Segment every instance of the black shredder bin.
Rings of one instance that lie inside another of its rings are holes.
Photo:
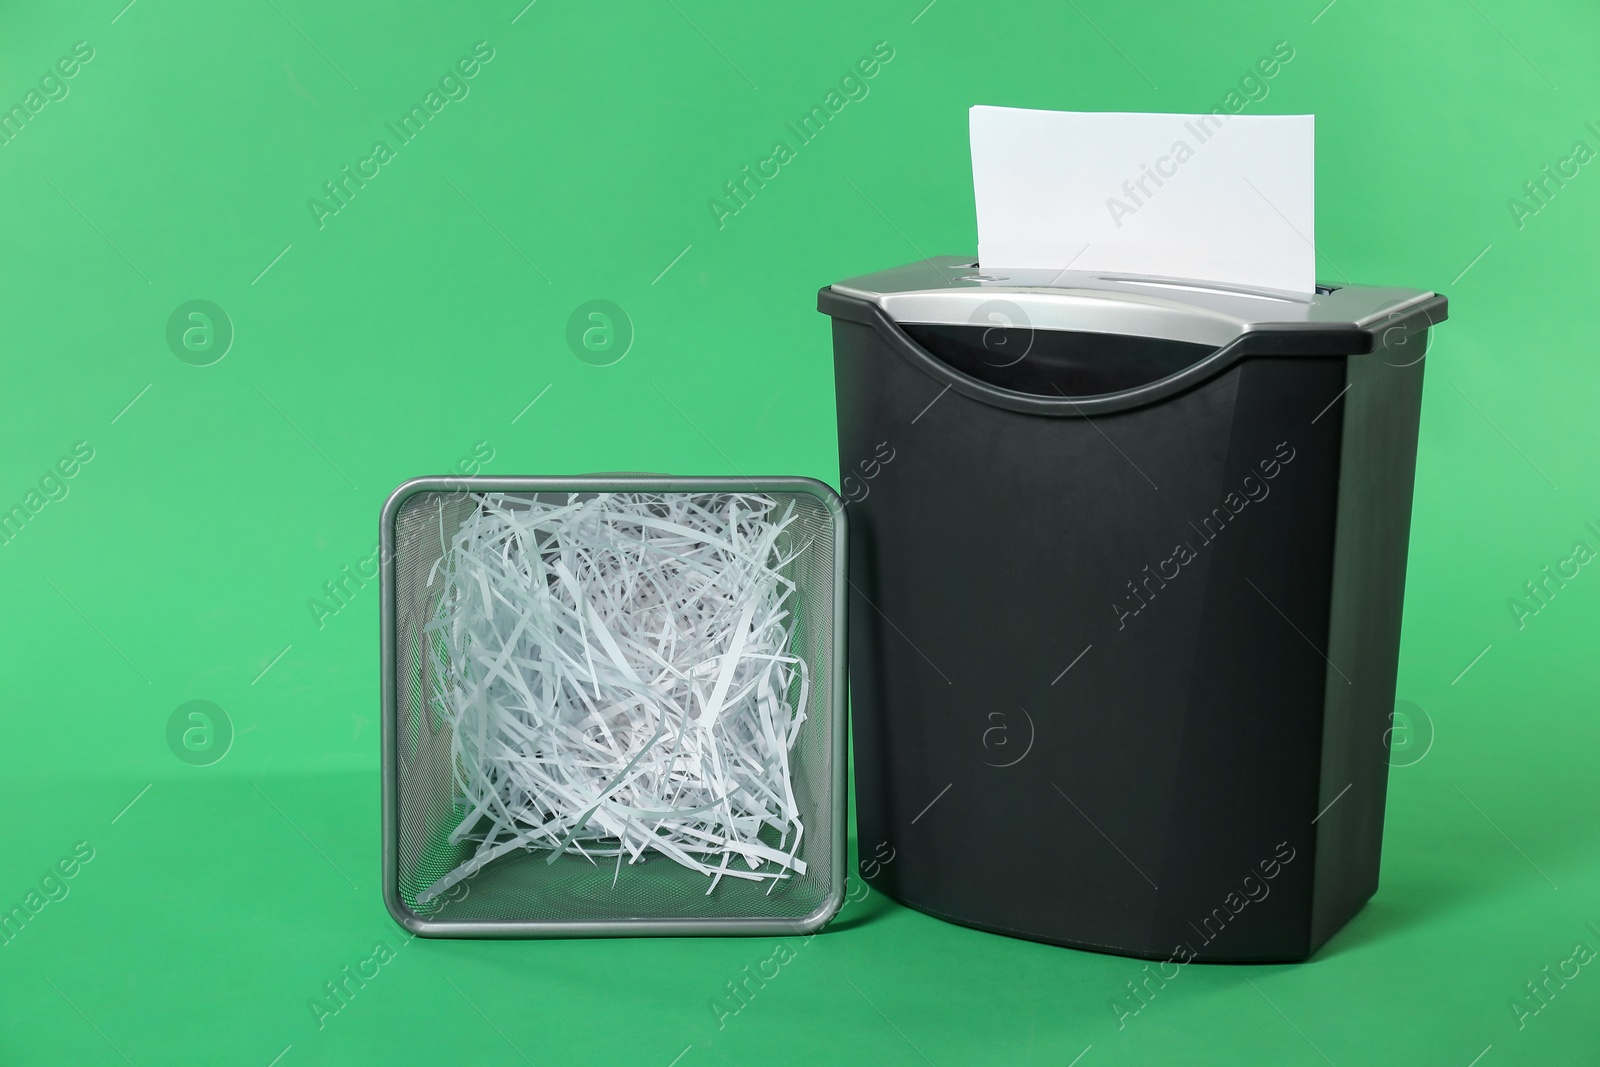
[[[1339,285],[1304,294],[1094,272],[990,270],[946,256],[824,287],[818,307],[833,318],[842,485],[850,514],[850,654],[861,869],[872,885],[914,908],[957,923],[1035,940],[1147,958],[1214,961],[1289,961],[1307,958],[1357,912],[1377,885],[1427,331],[1446,316],[1443,296],[1414,290]]]

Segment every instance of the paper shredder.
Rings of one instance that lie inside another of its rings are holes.
[[[1445,318],[1445,298],[1422,290],[1336,285],[1305,294],[1103,272],[988,269],[946,256],[851,279],[820,290],[818,309],[832,317],[842,486],[851,518],[849,636],[860,857],[872,884],[909,906],[956,923],[1045,942],[1147,958],[1212,961],[1290,961],[1308,958],[1360,909],[1377,887],[1422,383],[1429,329]]]

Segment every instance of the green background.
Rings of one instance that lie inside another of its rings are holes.
[[[1506,602],[1600,525],[1594,317],[1600,175],[1587,166],[1520,228],[1506,202],[1600,123],[1600,12],[1583,2],[1293,3],[827,3],[771,9],[719,0],[363,5],[103,0],[3,7],[0,102],[18,102],[77,40],[95,55],[0,153],[4,379],[0,402],[0,508],[19,503],[80,440],[94,455],[0,552],[5,717],[0,910],[17,906],[79,841],[94,855],[0,953],[0,1063],[301,1064],[488,1062],[1069,1064],[1576,1063],[1600,1056],[1600,968],[1587,967],[1520,1028],[1509,1001],[1600,926],[1595,639],[1600,581],[1587,567],[1520,629]],[[1109,1004],[1142,963],[1016,941],[944,924],[867,894],[719,1029],[711,1000],[775,950],[775,939],[408,943],[382,909],[378,871],[378,588],[370,582],[320,626],[307,601],[373,552],[380,504],[403,478],[454,471],[486,441],[493,475],[626,470],[837,476],[828,322],[813,309],[820,284],[913,259],[976,248],[965,122],[972,103],[1084,110],[1209,111],[1278,40],[1296,50],[1249,112],[1317,114],[1320,273],[1327,280],[1437,288],[1452,300],[1428,359],[1399,696],[1417,705],[1411,764],[1392,772],[1382,888],[1366,909],[1307,965],[1189,968],[1121,1030]],[[706,203],[882,40],[895,57],[797,159],[719,230]],[[481,39],[495,58],[320,230],[306,204]],[[576,358],[565,341],[568,315],[591,298],[622,306],[636,333],[626,359],[602,368]],[[224,307],[237,335],[219,363],[194,367],[168,349],[167,317],[195,298]],[[168,716],[194,698],[222,707],[236,735],[219,763],[192,767],[167,747]],[[381,941],[396,957],[320,1030],[307,1002]]]

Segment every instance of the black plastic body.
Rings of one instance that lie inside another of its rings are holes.
[[[960,924],[1051,943],[1162,960],[1293,962],[1311,956],[1377,888],[1427,328],[1445,317],[1439,296],[1373,327],[1260,329],[1163,377],[1104,396],[1072,396],[1072,370],[1022,383],[1043,396],[996,387],[930,353],[872,303],[823,289],[818,307],[833,317],[841,468],[851,521],[850,659],[860,855],[870,884],[912,907]],[[1172,344],[1121,338],[1108,357],[1169,371]],[[1070,363],[1094,338],[1080,334],[1060,358]]]

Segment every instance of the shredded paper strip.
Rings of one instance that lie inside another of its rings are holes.
[[[609,493],[557,500],[484,494],[457,530],[440,529],[443,553],[427,584],[439,594],[428,632],[436,685],[434,707],[452,727],[456,796],[467,811],[451,832],[451,842],[477,841],[475,854],[418,896],[424,903],[513,849],[547,850],[549,863],[566,853],[615,863],[614,887],[623,863],[639,863],[652,851],[708,877],[707,894],[725,877],[776,883],[806,869],[798,855],[803,828],[791,777],[791,753],[806,714],[809,680],[805,662],[793,652],[795,584],[782,570],[807,547],[784,533],[794,521],[793,507],[755,494]]]

